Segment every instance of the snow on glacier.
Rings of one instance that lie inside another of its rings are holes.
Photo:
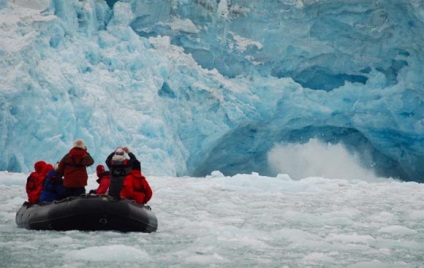
[[[265,175],[291,172],[291,167],[275,159],[270,163],[270,153],[280,149],[282,155],[299,145],[319,150],[296,161],[308,163],[327,150],[321,146],[341,146],[363,166],[381,176],[423,181],[424,139],[423,47],[424,9],[421,1],[386,1],[354,2],[341,0],[333,1],[250,1],[244,0],[222,1],[93,1],[28,0],[10,1],[1,0],[0,5],[0,67],[2,74],[0,78],[0,170],[28,172],[38,158],[54,163],[68,150],[74,139],[83,138],[98,164],[118,145],[129,145],[142,161],[145,174],[206,176],[216,169],[228,175],[255,172]]]

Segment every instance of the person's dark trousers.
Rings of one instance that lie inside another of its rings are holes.
[[[64,197],[76,196],[77,197],[81,195],[85,194],[85,187],[75,187],[77,188],[71,187],[64,187]]]
[[[120,199],[120,191],[122,190],[123,184],[125,177],[119,177],[111,176],[110,184],[109,189],[109,195],[118,200]]]

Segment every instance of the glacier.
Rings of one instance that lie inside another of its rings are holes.
[[[28,172],[36,160],[58,161],[77,138],[83,138],[97,163],[103,163],[107,155],[117,146],[128,145],[141,160],[145,174],[180,176],[206,176],[217,169],[227,176],[255,172],[269,176],[284,173],[290,174],[290,167],[286,162],[296,155],[292,151],[318,143],[322,146],[337,148],[342,147],[363,166],[380,176],[424,183],[424,3],[420,0],[355,1],[343,0],[277,0],[259,1],[237,0],[128,0],[122,1],[68,0],[0,0],[0,170]],[[293,163],[308,165],[311,161],[328,155],[316,153],[297,158]]]

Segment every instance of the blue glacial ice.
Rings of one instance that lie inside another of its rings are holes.
[[[101,163],[116,146],[128,145],[142,161],[145,174],[186,176],[204,176],[217,169],[227,175],[256,172],[267,176],[285,172],[269,165],[269,155],[274,149],[295,144],[304,145],[316,140],[328,146],[342,145],[365,166],[380,176],[424,181],[424,6],[421,0],[354,1],[346,0],[272,0],[266,1],[220,0],[130,0],[122,1],[0,0],[0,157],[0,170],[27,172],[38,158],[53,162],[60,159],[76,138],[83,138],[97,163]]]

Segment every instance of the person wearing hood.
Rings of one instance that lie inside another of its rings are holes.
[[[109,195],[116,199],[120,199],[120,194],[123,184],[123,182],[127,174],[130,172],[131,168],[136,161],[138,161],[133,153],[126,147],[119,147],[109,155],[105,161],[107,166],[110,171],[110,178]],[[127,154],[129,158],[124,155]]]
[[[40,194],[42,190],[44,177],[42,174],[43,168],[48,164],[44,161],[37,161],[34,165],[34,171],[30,173],[30,174],[27,179],[26,186],[26,191],[28,199],[28,203],[30,204],[34,204],[38,203]]]
[[[102,165],[98,165],[96,168],[96,173],[98,177],[97,181],[99,185],[97,189],[93,192],[96,194],[101,195],[108,194],[108,190],[110,185],[110,172],[105,170],[105,167]]]
[[[59,163],[58,168],[59,173],[63,174],[64,197],[73,196],[79,196],[85,193],[85,187],[87,184],[88,176],[87,171],[87,167],[93,165],[94,161],[90,154],[88,153],[86,145],[82,139],[77,139],[68,153],[63,157]]]
[[[134,163],[130,173],[126,176],[123,183],[123,187],[120,193],[120,198],[133,199],[137,203],[141,204],[145,204],[151,199],[152,195],[152,190],[148,182],[145,177],[141,172],[141,166],[139,161]]]

